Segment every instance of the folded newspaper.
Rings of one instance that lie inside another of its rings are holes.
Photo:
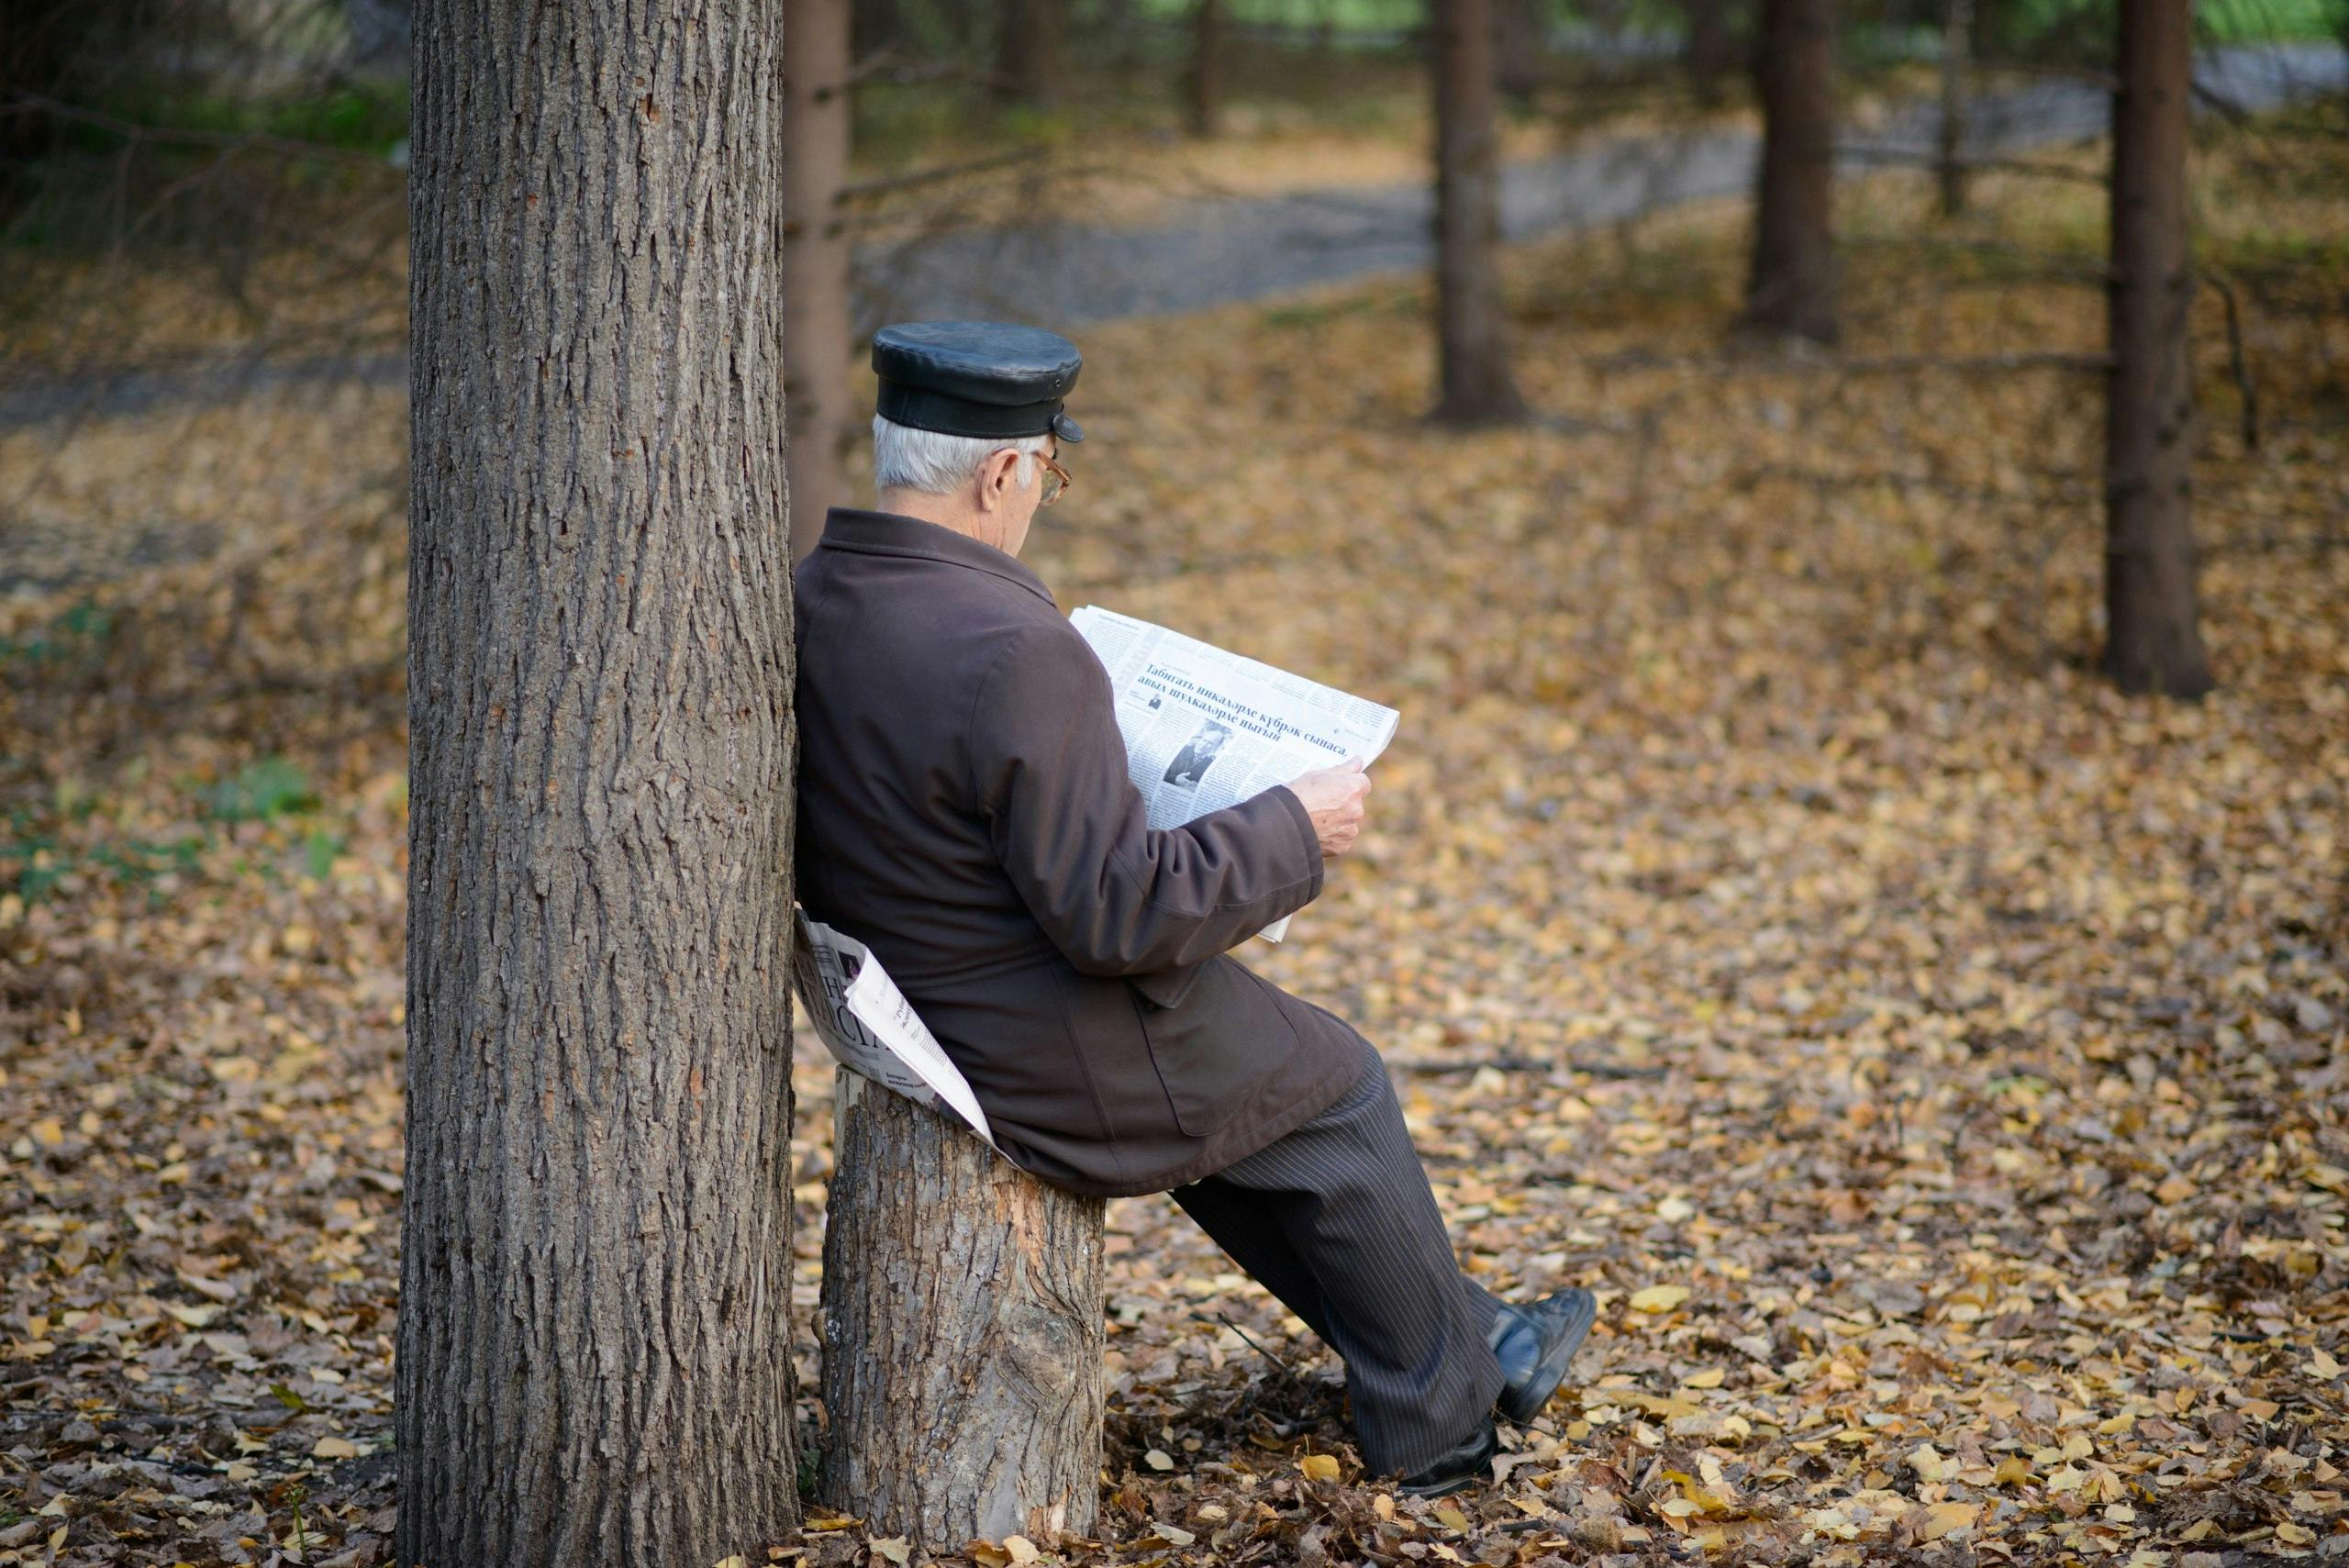
[[[798,911],[799,940],[794,957],[795,981],[819,1038],[840,1063],[918,1103],[959,1117],[978,1138],[996,1147],[987,1121],[965,1079],[865,945]]]
[[[1137,618],[1087,606],[1071,618],[1109,673],[1130,777],[1145,802],[1151,828],[1176,826],[1319,769],[1359,756],[1367,765],[1389,744],[1399,717],[1398,712]],[[1286,934],[1287,917],[1259,933],[1275,942]]]

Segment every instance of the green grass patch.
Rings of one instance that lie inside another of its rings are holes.
[[[316,806],[319,801],[305,772],[284,757],[272,756],[248,764],[202,792],[202,804],[207,816],[223,822],[265,821]]]

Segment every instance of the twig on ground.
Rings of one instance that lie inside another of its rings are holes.
[[[1285,1376],[1300,1386],[1306,1386],[1305,1380],[1281,1357],[1263,1345],[1226,1314],[1194,1312],[1190,1315],[1194,1321],[1219,1324],[1229,1329],[1253,1351],[1267,1361]]]
[[[1511,1053],[1501,1053],[1459,1058],[1390,1056],[1385,1060],[1391,1070],[1439,1075],[1470,1073],[1488,1068],[1503,1072],[1547,1072],[1562,1069],[1604,1078],[1627,1079],[1662,1079],[1669,1073],[1664,1066],[1608,1062],[1572,1058],[1547,1060]]]

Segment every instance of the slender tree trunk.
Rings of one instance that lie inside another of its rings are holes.
[[[684,0],[649,12],[613,1],[424,0],[415,32],[411,192],[412,499],[406,1162],[396,1384],[397,1562],[434,1568],[709,1564],[736,1552],[757,1562],[797,1520],[789,1297],[791,616],[787,567],[779,290],[782,17],[774,0]]]
[[[1510,373],[1506,310],[1498,270],[1500,169],[1495,127],[1497,92],[1494,17],[1489,0],[1435,0],[1433,81],[1436,124],[1437,284],[1441,395],[1435,417],[1457,424],[1507,423],[1523,418],[1526,409]]]
[[[1685,7],[1687,30],[1683,50],[1683,67],[1698,101],[1709,106],[1718,104],[1723,96],[1722,83],[1735,60],[1735,46],[1728,15],[1729,0],[1687,0]]]
[[[2195,697],[2213,686],[2199,635],[2189,486],[2195,426],[2187,327],[2194,285],[2187,231],[2186,183],[2192,38],[2189,0],[2121,0],[2118,85],[2114,98],[2109,300],[2110,350],[2106,453],[2108,673],[2122,690]]]
[[[1965,146],[1968,117],[1968,77],[1975,12],[1974,0],[1946,0],[1941,67],[1938,180],[1942,216],[1954,218],[1964,211],[1966,195]]]
[[[1497,19],[1499,51],[1497,65],[1497,83],[1501,93],[1511,101],[1522,105],[1530,103],[1542,83],[1547,44],[1542,5],[1537,0],[1498,0]]]
[[[852,13],[852,59],[860,61],[885,50],[895,50],[902,46],[903,19],[899,0],[852,0],[849,6]],[[793,417],[796,424],[797,415],[795,407]]]
[[[1838,333],[1831,223],[1834,115],[1832,0],[1766,0],[1754,67],[1765,120],[1757,195],[1756,230],[1744,319],[1752,327],[1831,343]]]
[[[1210,138],[1218,132],[1220,116],[1222,78],[1222,0],[1193,0],[1193,50],[1185,83],[1187,131],[1195,138]]]
[[[803,558],[820,538],[827,508],[850,502],[842,465],[843,447],[850,434],[851,311],[851,249],[838,196],[848,177],[852,97],[849,89],[852,0],[782,0],[785,19],[785,219],[783,268],[786,398],[790,410],[789,484],[792,557]]]
[[[920,1551],[953,1553],[970,1540],[1021,1534],[1042,1544],[1063,1529],[1086,1535],[1097,1522],[1106,1377],[1102,1263],[1104,1204],[1048,1187],[1007,1165],[957,1123],[842,1070],[836,1077],[835,1167],[829,1191],[823,1275],[824,1400],[830,1425],[819,1496],[883,1536],[907,1534]]]
[[[1047,106],[1055,99],[1059,79],[1063,29],[1063,0],[1001,0],[996,95],[999,102]]]

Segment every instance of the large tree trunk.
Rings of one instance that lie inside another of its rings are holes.
[[[787,567],[779,290],[782,17],[774,0],[684,0],[649,11],[611,1],[428,0],[417,13],[412,122],[411,800],[403,1280],[396,1362],[397,1562],[434,1568],[709,1564],[736,1552],[756,1561],[796,1523],[788,1194],[792,627]]]
[[[1193,50],[1185,81],[1186,128],[1194,138],[1208,138],[1217,134],[1220,115],[1222,82],[1222,0],[1193,0]]]
[[[851,136],[851,0],[785,0],[785,220],[783,264],[786,396],[790,411],[789,488],[792,557],[803,558],[820,539],[827,508],[850,502],[842,466],[843,446],[850,434],[851,313],[851,249],[838,194],[847,182]]]
[[[1435,417],[1460,425],[1519,421],[1527,411],[1510,373],[1506,311],[1498,271],[1500,170],[1495,126],[1497,91],[1494,18],[1490,0],[1436,0],[1432,71],[1436,123],[1437,270],[1441,395]]]
[[[1834,115],[1832,0],[1765,0],[1763,28],[1754,61],[1765,117],[1765,134],[1759,173],[1755,237],[1744,319],[1751,326],[1830,343],[1837,335],[1831,212]]]
[[[1063,26],[1063,0],[1001,0],[996,94],[999,102],[1047,106],[1054,100],[1059,78]]]
[[[1968,81],[1975,9],[1974,0],[1946,0],[1940,77],[1940,110],[1937,168],[1941,212],[1944,217],[1955,217],[1964,211],[1966,195],[1966,148],[1968,112]]]
[[[828,1203],[823,1278],[824,1402],[829,1423],[819,1496],[865,1521],[873,1535],[906,1535],[931,1553],[957,1552],[969,1540],[1020,1534],[1043,1542],[1063,1529],[1086,1535],[1097,1522],[1104,1403],[1103,1203],[1046,1186],[1006,1164],[959,1124],[842,1070],[836,1077],[835,1165]]]
[[[2118,85],[2114,98],[2106,445],[2108,673],[2123,690],[2199,697],[2213,685],[2199,637],[2189,491],[2194,427],[2188,328],[2194,282],[2188,245],[2186,195],[2191,56],[2190,0],[2121,0]]]

